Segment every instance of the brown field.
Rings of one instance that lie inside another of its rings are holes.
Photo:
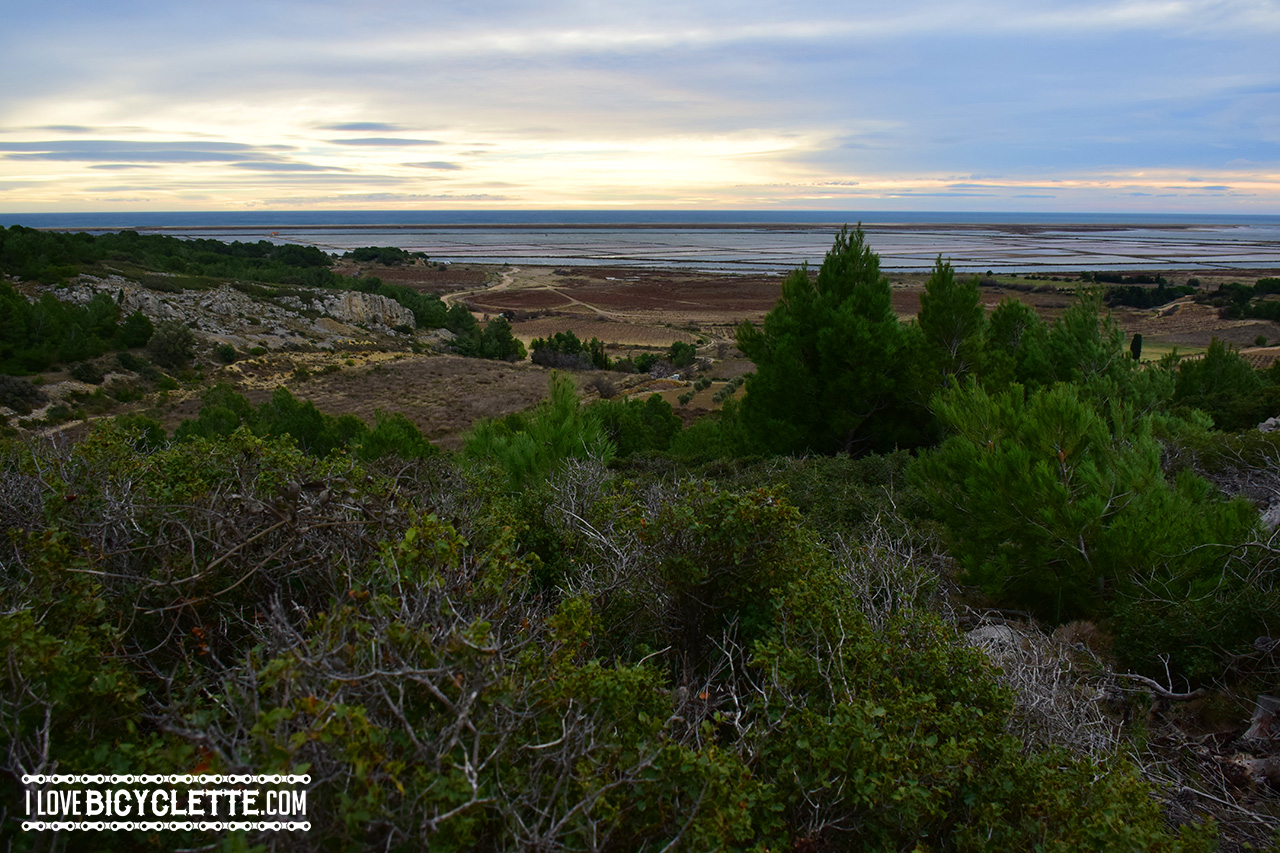
[[[734,276],[682,271],[662,271],[612,267],[557,269],[542,267],[508,267],[499,269],[496,282],[485,288],[453,294],[450,298],[461,300],[479,316],[504,314],[512,321],[514,333],[525,341],[570,329],[581,338],[595,337],[618,347],[638,346],[665,347],[676,341],[731,341],[733,328],[744,319],[758,322],[777,301],[781,279],[774,276]]]
[[[368,275],[377,277],[388,283],[411,287],[428,292],[447,293],[482,288],[494,273],[490,268],[481,265],[461,264],[449,266],[442,270],[422,263],[403,266],[387,266],[341,261],[334,266],[334,272],[348,276]]]
[[[545,316],[526,321],[517,321],[512,323],[513,334],[527,344],[533,339],[540,337],[545,338],[562,331],[571,330],[582,339],[598,338],[606,344],[611,355],[620,350],[635,347],[667,349],[674,341],[693,342],[697,340],[697,336],[689,332],[667,327],[605,320],[593,315],[558,314],[554,316]]]
[[[276,354],[232,364],[212,372],[209,382],[227,382],[256,405],[268,399],[276,387],[283,385],[298,398],[312,401],[325,414],[354,414],[372,425],[376,409],[402,413],[417,425],[428,438],[445,447],[458,447],[463,433],[478,419],[505,415],[532,406],[546,395],[550,373],[529,364],[518,365],[446,355],[374,352]],[[165,427],[172,430],[183,419],[197,416],[200,404],[196,395],[190,395],[163,413]],[[304,365],[311,375],[305,380],[296,378],[296,368]]]

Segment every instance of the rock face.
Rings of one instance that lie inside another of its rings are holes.
[[[341,322],[357,325],[380,325],[392,328],[399,325],[415,326],[415,317],[411,311],[393,300],[379,295],[354,292],[346,292],[324,301],[326,312]]]
[[[123,298],[120,303],[122,316],[126,316],[136,311],[140,311],[154,321],[179,318],[179,312],[153,292],[144,288],[134,286],[123,289]]]
[[[154,322],[173,319],[189,325],[212,345],[229,343],[239,348],[311,345],[323,349],[350,342],[371,342],[370,337],[400,335],[405,326],[416,327],[413,311],[382,295],[322,289],[295,289],[296,295],[283,295],[270,299],[257,298],[228,285],[213,289],[173,292],[153,290],[117,275],[102,279],[84,276],[68,287],[51,288],[57,298],[86,304],[97,293],[107,293],[120,305],[122,317],[139,310]]]

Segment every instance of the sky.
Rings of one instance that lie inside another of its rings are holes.
[[[652,2],[312,0],[308,2],[6,0],[0,47],[0,212],[229,210],[537,208],[1021,211],[1280,214],[1280,0],[980,0]]]

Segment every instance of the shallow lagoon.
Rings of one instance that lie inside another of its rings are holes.
[[[362,246],[389,245],[422,252],[440,261],[561,266],[618,265],[734,272],[786,272],[803,262],[820,263],[841,223],[862,221],[885,270],[927,270],[939,254],[963,271],[1076,272],[1084,270],[1199,269],[1230,268],[1280,269],[1280,216],[1207,216],[1202,219],[1175,215],[1061,214],[813,212],[573,211],[223,211],[206,213],[49,214],[0,216],[0,224],[96,231],[133,228],[141,232],[227,240],[267,240],[313,245],[335,253]]]
[[[370,245],[393,245],[443,261],[564,266],[617,264],[730,272],[785,272],[806,261],[817,265],[830,247],[836,229],[810,228],[614,228],[510,229],[496,226],[484,228],[309,229],[201,234],[222,239],[269,239],[313,245],[335,252]],[[1280,268],[1280,226],[1228,226],[1199,229],[1122,229],[1111,231],[1044,230],[1026,234],[1025,227],[970,229],[866,227],[869,241],[887,271],[927,270],[940,254],[962,271],[1055,272],[1108,269]]]

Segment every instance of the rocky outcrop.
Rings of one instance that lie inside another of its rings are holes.
[[[151,289],[115,274],[106,278],[82,276],[71,285],[50,288],[57,298],[85,304],[98,293],[106,293],[120,305],[123,316],[139,310],[154,322],[173,319],[187,324],[213,345],[228,343],[240,348],[310,345],[323,349],[344,343],[370,340],[370,335],[397,335],[407,326],[414,329],[416,322],[412,311],[389,298],[376,294],[318,289],[303,289],[271,299],[261,299],[228,285],[209,290],[163,291]]]
[[[346,292],[324,299],[325,312],[341,322],[357,325],[380,325],[390,328],[403,325],[414,326],[415,318],[413,312],[389,298],[374,294],[355,292]]]

